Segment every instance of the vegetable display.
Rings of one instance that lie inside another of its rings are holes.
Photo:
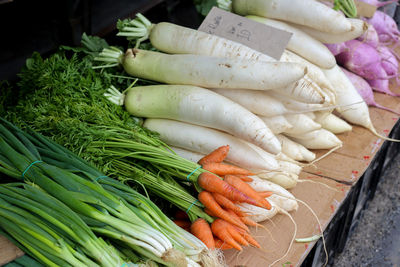
[[[299,178],[304,166],[309,166],[345,145],[341,134],[352,131],[354,125],[362,126],[381,139],[399,141],[381,135],[374,126],[367,106],[373,106],[396,114],[400,112],[375,103],[374,91],[397,97],[389,88],[390,80],[398,82],[398,57],[393,48],[398,42],[400,35],[394,20],[378,10],[372,18],[357,17],[354,1],[335,1],[333,6],[312,0],[218,0],[215,4],[248,19],[293,33],[292,37],[279,60],[234,41],[169,22],[152,23],[141,14],[117,22],[118,36],[127,37],[128,46],[112,46],[98,37],[82,35],[82,47],[63,47],[46,59],[35,52],[18,75],[16,104],[1,112],[0,124],[0,234],[4,235],[40,264],[47,266],[163,266],[226,266],[221,250],[265,249],[254,229],[268,230],[263,222],[284,215],[294,224],[294,231],[283,255],[268,259],[273,266],[287,256],[297,235],[297,225],[292,215],[302,203],[317,217],[305,201],[297,198],[293,190],[299,182],[311,182]],[[379,6],[398,1],[378,2],[364,1]],[[207,1],[202,12],[211,7],[211,2]],[[324,232],[320,223],[317,231]]]

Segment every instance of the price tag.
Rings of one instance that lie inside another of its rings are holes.
[[[364,17],[369,18],[373,17],[374,14],[377,9],[377,7],[364,2],[359,1],[355,1],[355,4],[357,8],[357,13],[358,17]]]
[[[223,10],[215,7],[213,7],[200,26],[198,30],[231,40],[245,45],[253,49],[279,60],[291,37],[292,33],[272,27]]]

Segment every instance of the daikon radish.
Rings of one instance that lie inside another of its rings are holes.
[[[316,113],[317,115],[315,121],[320,124],[321,124],[322,128],[323,128],[335,134],[338,134],[353,130],[351,125],[350,125],[345,121],[333,114],[329,114],[326,116],[320,116],[317,111]]]
[[[250,218],[254,221],[258,223],[264,221],[273,217],[278,213],[278,208],[276,204],[272,203],[272,207],[270,210],[245,203],[241,203],[236,205],[240,207],[241,211],[249,215]]]
[[[282,148],[282,152],[291,158],[297,161],[303,161],[310,162],[314,160],[316,156],[313,152],[310,151],[306,148],[298,143],[295,142],[288,138],[283,135],[279,134],[277,137],[281,143]]]
[[[299,91],[305,84],[298,82],[307,72],[307,68],[301,64],[285,62],[266,62],[247,59],[223,58],[210,56],[186,54],[167,54],[153,51],[137,49],[127,49],[125,53],[118,54],[117,48],[105,48],[95,60],[109,63],[113,60],[117,63],[121,64],[126,72],[132,76],[168,84],[191,85],[212,88],[222,88],[239,89],[243,88],[259,90],[266,90],[284,88],[289,85],[293,85],[289,90]],[[109,65],[102,65],[95,68],[107,67]],[[297,85],[300,89],[295,89]]]
[[[119,105],[124,105],[127,111],[134,116],[149,118],[159,118],[172,119],[221,130],[258,145],[269,152],[275,154],[279,153],[281,149],[279,141],[262,120],[252,113],[238,104],[218,94],[206,89],[194,86],[172,85],[154,85],[152,86],[143,86],[133,87],[129,89],[122,94],[114,88],[108,96],[110,100]]]
[[[298,204],[293,195],[288,191],[282,187],[276,184],[266,180],[261,179],[255,176],[251,176],[253,179],[253,181],[248,183],[253,189],[259,192],[267,191],[274,192],[271,196],[267,198],[269,202],[270,201],[274,202],[278,206],[283,209],[289,212],[293,211],[298,209]]]
[[[330,149],[338,147],[342,145],[342,144],[341,140],[337,138],[334,134],[329,131],[325,129],[319,129],[311,132],[300,134],[293,135],[285,133],[286,137],[287,136],[294,141],[300,144],[309,149]]]
[[[250,19],[272,27],[273,27],[293,33],[293,34],[287,46],[287,49],[293,52],[302,57],[321,68],[332,68],[336,63],[335,57],[332,54],[322,43],[299,29],[288,24],[284,22],[266,18],[257,16],[250,15],[245,17]]]
[[[317,1],[311,0],[232,0],[232,11],[237,14],[242,15],[255,15],[290,22],[307,26],[318,30],[327,32],[331,34],[339,34],[347,32],[351,30],[351,25],[344,15]]]
[[[299,178],[297,174],[286,172],[278,172],[270,171],[272,172],[267,172],[261,173],[257,175],[259,178],[267,180],[279,185],[286,189],[290,189],[295,187],[297,185],[298,179]]]
[[[162,22],[154,25],[141,15],[137,14],[138,18],[134,20],[123,23],[119,26],[120,31],[118,35],[128,36],[128,38],[138,38],[138,40],[144,40],[149,38],[154,47],[161,51],[172,54],[192,54],[203,55],[227,58],[232,58],[249,59],[258,61],[277,62],[277,60],[250,48],[242,44],[213,35],[170,23]],[[329,90],[334,90],[331,88],[327,88],[329,84],[318,69],[313,69],[311,73],[310,79],[304,81],[300,81],[300,85],[305,84],[311,80],[319,86],[324,94]],[[284,62],[296,62],[300,61],[307,62],[306,60],[302,60],[299,56],[291,55],[290,51],[285,51],[281,59]],[[300,93],[304,96],[308,92],[313,92],[299,89],[294,91]],[[332,102],[332,99],[326,99],[325,102]],[[312,68],[318,68],[310,63]],[[247,86],[243,88],[249,89]]]
[[[253,113],[262,116],[269,117],[278,116],[284,114],[292,112],[286,108],[282,103],[282,102],[271,96],[263,91],[255,90],[239,89],[235,90],[227,89],[209,89],[230,99],[235,102],[241,105]]]
[[[301,134],[313,131],[321,128],[321,125],[317,123],[308,116],[303,114],[285,114],[284,116],[286,119],[293,127],[289,128],[284,131],[285,134],[289,134],[293,136],[297,134]]]
[[[322,31],[320,31],[304,26],[291,24],[292,26],[297,28],[301,30],[323,43],[330,44],[340,43],[355,39],[359,37],[368,29],[368,25],[365,21],[358,19],[349,18],[347,19],[351,24],[351,30],[347,32],[339,34],[333,34]]]
[[[145,127],[160,134],[160,138],[166,143],[171,146],[174,146],[206,155],[222,145],[229,145],[230,151],[227,156],[226,161],[238,166],[252,171],[271,170],[276,170],[280,168],[280,166],[274,156],[266,152],[261,154],[251,149],[247,143],[229,134],[213,129],[201,126],[172,120],[158,119],[147,119],[144,124]]]
[[[279,134],[292,128],[293,127],[287,120],[284,116],[280,115],[281,116],[268,117],[260,116],[258,117],[264,121],[264,122],[271,130],[275,135]]]
[[[325,76],[334,84],[337,96],[337,103],[343,107],[337,107],[336,109],[342,118],[344,118],[347,122],[362,126],[369,130],[378,137],[386,140],[399,142],[399,140],[388,138],[377,133],[375,128],[372,123],[369,113],[368,106],[357,91],[354,86],[348,78],[343,72],[337,64],[334,68],[328,70],[324,70]]]
[[[205,156],[205,154],[200,153],[192,151],[178,147],[170,145],[170,147],[177,155],[181,156],[181,157],[194,162],[198,162],[201,158]]]

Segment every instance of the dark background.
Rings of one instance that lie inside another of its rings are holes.
[[[12,81],[16,79],[16,75],[24,64],[26,59],[30,57],[35,50],[44,56],[53,53],[59,45],[79,46],[83,31],[89,35],[96,35],[105,38],[109,43],[118,44],[121,38],[115,36],[115,28],[117,20],[135,16],[138,12],[142,13],[153,22],[170,21],[177,24],[194,28],[201,24],[203,17],[198,14],[191,0],[56,0],[39,0],[35,1],[29,0],[0,0],[0,31],[1,35],[0,50],[0,80],[7,80]]]

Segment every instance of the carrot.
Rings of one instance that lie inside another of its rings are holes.
[[[213,234],[210,226],[206,220],[202,218],[199,218],[192,223],[190,227],[190,232],[195,236],[201,240],[209,249],[213,249],[215,248],[215,244]]]
[[[201,158],[198,162],[198,164],[203,165],[209,163],[221,163],[226,157],[229,151],[229,145],[224,145],[226,146],[221,146],[210,153]]]
[[[244,237],[241,233],[246,231],[239,231],[238,232],[237,227],[224,220],[219,219],[215,220],[218,221],[217,223],[222,225],[228,232],[235,241],[242,245],[247,246],[249,245],[249,243]]]
[[[185,211],[181,210],[177,210],[175,213],[175,214],[174,218],[180,220],[189,220],[189,216],[188,215]]]
[[[222,207],[226,209],[229,209],[235,211],[236,214],[238,212],[241,213],[241,209],[237,206],[230,200],[222,195],[218,193],[212,193],[213,196],[217,203]]]
[[[212,173],[205,172],[200,174],[197,181],[200,187],[201,187],[209,192],[218,193],[235,202],[244,202],[253,205],[257,205],[257,201],[243,193],[220,178]]]
[[[247,182],[252,182],[253,180],[254,179],[246,175],[234,175],[236,176],[242,180],[242,181]]]
[[[230,175],[226,175],[224,181],[231,185],[245,194],[254,199],[258,202],[256,206],[263,207],[269,210],[272,207],[270,203],[264,198],[248,184],[244,182],[240,179],[234,176]]]
[[[226,227],[226,224],[223,223],[223,220],[219,219],[216,219],[211,225],[212,233],[220,239],[230,245],[234,248],[240,251],[242,251],[242,247],[238,244],[228,231]]]
[[[202,165],[202,168],[211,172],[218,175],[254,175],[254,174],[247,170],[236,166],[234,165],[222,163],[207,163]]]
[[[231,227],[234,227],[236,231],[237,231],[245,238],[247,242],[258,248],[260,248],[261,247],[259,243],[249,234],[243,230],[238,228],[234,226]]]
[[[275,193],[271,191],[261,191],[263,192],[258,192],[259,195],[263,198],[267,198],[271,196],[271,195]]]
[[[218,238],[214,238],[215,246],[217,248],[223,250],[232,249],[233,247],[225,242]]]
[[[211,193],[206,191],[201,191],[203,192],[200,192],[198,197],[199,201],[203,204],[212,215],[213,216],[223,219],[237,226],[246,230],[246,231],[250,230],[248,228],[242,221],[235,218],[231,216],[228,212],[221,208],[221,207],[215,200]]]
[[[176,220],[173,221],[175,224],[184,229],[187,230],[190,228],[191,224],[191,222],[189,221],[176,219]]]

